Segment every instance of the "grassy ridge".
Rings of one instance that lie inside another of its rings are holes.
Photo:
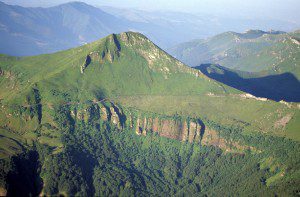
[[[38,85],[42,95],[45,95],[44,100],[51,100],[51,95],[48,95],[49,90],[56,88],[57,90],[68,92],[73,99],[84,99],[94,96],[97,89],[100,89],[108,95],[127,94],[156,94],[160,93],[167,94],[200,94],[208,91],[217,92],[223,92],[223,86],[229,92],[239,92],[211,81],[204,76],[195,77],[196,71],[185,66],[159,49],[152,43],[144,37],[138,34],[133,33],[129,33],[129,38],[138,43],[130,43],[130,41],[122,41],[119,35],[114,42],[112,36],[81,47],[53,54],[21,58],[13,58],[5,56],[1,56],[1,68],[8,76],[1,77],[1,85],[2,89],[0,93],[2,99],[9,101],[14,98],[24,96],[34,85]],[[84,74],[80,74],[80,68],[84,63],[87,55],[92,52],[97,52],[100,57],[91,62],[86,69]],[[116,55],[113,60],[109,60],[110,56]],[[143,47],[135,48],[143,43]],[[101,60],[103,53],[107,55]],[[120,49],[116,49],[116,45],[119,45]],[[152,56],[153,60],[146,58]],[[119,57],[114,53],[120,53]],[[77,93],[80,92],[80,97]]]

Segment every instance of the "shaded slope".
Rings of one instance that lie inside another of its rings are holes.
[[[275,75],[267,75],[263,73],[250,73],[239,71],[231,70],[218,65],[203,64],[194,68],[198,69],[209,77],[225,84],[240,90],[251,94],[257,97],[262,97],[277,101],[283,100],[290,102],[300,102],[300,83],[298,79],[294,75],[290,73],[286,73]]]

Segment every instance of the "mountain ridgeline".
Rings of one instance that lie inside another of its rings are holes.
[[[10,5],[0,2],[0,53],[17,56],[28,56],[55,52],[83,45],[114,33],[120,33],[126,31],[135,31],[142,32],[161,47],[168,48],[176,44],[188,41],[188,39],[204,38],[230,29],[235,29],[238,31],[254,26],[264,28],[283,28],[292,29],[298,26],[290,21],[281,21],[269,19],[257,19],[254,21],[247,18],[233,18],[213,16],[206,14],[194,14],[178,12],[164,11],[148,11],[132,9],[124,9],[109,7],[95,7],[82,2],[70,2],[52,7],[23,7],[14,5]],[[11,1],[5,1],[11,3]]]
[[[186,66],[162,50],[141,33],[125,32],[118,34],[113,34],[89,44],[57,53],[26,57],[0,56],[0,171],[0,195],[36,195],[121,196],[226,195],[284,195],[293,196],[299,193],[299,161],[299,106],[295,103],[280,103],[269,100],[261,100],[255,97],[246,97],[244,92],[228,86],[206,76],[205,72]]]
[[[95,7],[79,2],[73,2],[49,8],[28,8],[17,6],[8,5],[0,2],[1,13],[0,18],[2,26],[0,32],[2,45],[0,49],[2,53],[21,56],[53,52],[81,45],[96,40],[100,37],[104,37],[114,32],[121,32],[128,29],[128,21],[121,20]]]

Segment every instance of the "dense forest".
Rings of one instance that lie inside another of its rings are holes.
[[[213,146],[205,146],[200,143],[183,142],[158,136],[157,133],[149,133],[145,136],[138,136],[133,130],[126,126],[121,130],[108,122],[104,122],[97,116],[90,118],[87,123],[82,121],[75,122],[70,115],[70,107],[62,106],[55,109],[55,120],[63,133],[62,140],[64,146],[63,150],[55,150],[48,146],[35,143],[27,148],[23,153],[6,160],[1,160],[1,185],[5,185],[9,196],[40,195],[38,194],[55,195],[100,196],[159,196],[173,195],[182,196],[189,195],[202,196],[241,196],[290,195],[298,195],[300,182],[297,167],[300,163],[299,157],[294,157],[300,153],[300,144],[284,138],[259,134],[255,135],[243,135],[240,127],[225,127],[208,120],[204,121],[208,126],[218,131],[219,135],[229,140],[238,142],[253,147],[242,152],[230,153]]]

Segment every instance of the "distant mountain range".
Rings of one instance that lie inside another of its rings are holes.
[[[300,80],[300,68],[299,64],[300,60],[300,32],[296,31],[289,33],[274,31],[266,32],[259,30],[250,30],[244,33],[229,32],[223,33],[205,40],[196,40],[180,44],[174,47],[169,50],[171,54],[183,62],[191,66],[197,66],[208,63],[218,64],[227,68],[251,72],[262,72],[266,74],[281,74],[287,72],[294,74]]]
[[[0,2],[1,15],[0,19],[1,27],[0,33],[1,37],[1,43],[0,49],[1,53],[17,55],[32,55],[52,52],[77,46],[97,39],[113,32],[120,32],[128,28],[127,20],[121,20],[96,8],[83,3],[75,2],[49,8],[25,8],[17,6],[10,6]]]
[[[163,49],[167,49],[175,45],[192,39],[208,37],[225,31],[229,29],[236,31],[240,31],[252,27],[263,29],[273,28],[276,29],[295,29],[297,24],[284,21],[261,19],[244,19],[220,18],[214,16],[195,14],[191,14],[176,12],[162,12],[164,11],[149,12],[132,9],[121,9],[109,7],[105,7],[97,8],[81,2],[73,2],[49,8],[28,8],[17,6],[8,5],[0,2],[0,53],[21,56],[55,52],[84,44],[98,39],[113,33],[118,33],[129,30],[140,32],[146,35]]]

